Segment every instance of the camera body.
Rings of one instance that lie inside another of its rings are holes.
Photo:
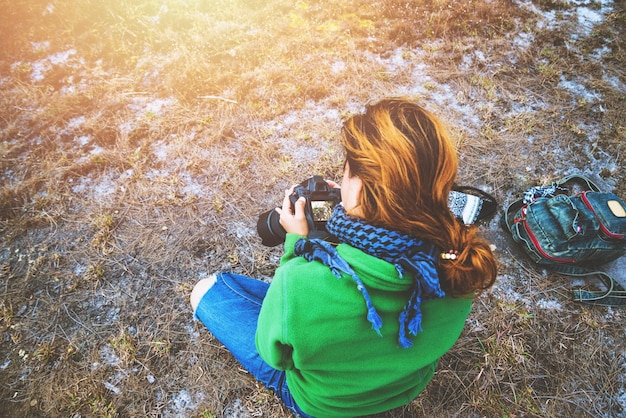
[[[291,204],[291,209],[293,212],[296,202],[300,197],[304,197],[306,201],[305,206],[305,215],[309,230],[309,238],[325,239],[331,236],[326,230],[326,222],[333,212],[334,206],[341,201],[341,193],[339,188],[333,188],[320,176],[313,176],[296,186],[293,192],[289,197]],[[284,242],[286,233],[279,221],[281,216],[273,209],[260,215],[257,224],[257,231],[262,240],[263,245],[270,246],[275,246]]]

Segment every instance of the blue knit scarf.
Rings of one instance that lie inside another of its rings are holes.
[[[415,335],[422,330],[421,325],[422,318],[421,307],[422,301],[446,296],[440,286],[436,265],[437,255],[441,252],[437,247],[429,242],[395,231],[371,225],[360,218],[348,216],[341,204],[335,206],[333,215],[327,222],[327,230],[341,241],[370,255],[393,264],[402,279],[408,270],[413,276],[412,292],[408,302],[398,317],[400,326],[398,338],[399,344],[405,348],[411,347],[412,343],[407,334]],[[341,273],[347,274],[356,282],[358,290],[362,293],[367,307],[367,318],[376,332],[381,335],[382,320],[375,308],[363,283],[348,263],[339,256],[335,247],[328,242],[318,239],[300,239],[295,246],[295,254],[303,257],[309,261],[316,260],[328,266],[336,277],[341,277]]]

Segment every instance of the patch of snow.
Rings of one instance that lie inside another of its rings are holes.
[[[109,366],[116,366],[120,363],[120,359],[115,353],[112,347],[107,343],[101,347],[100,352],[100,359],[103,364]],[[97,364],[95,362],[92,366]]]
[[[457,119],[457,125],[462,126],[470,132],[477,132],[483,124],[482,121],[475,111],[477,107],[468,103],[466,104],[462,103],[462,97],[456,90],[449,85],[445,84],[439,84],[429,95],[428,100],[437,105],[442,109],[455,112],[461,117]]]
[[[556,12],[554,10],[550,10],[552,11],[540,12],[539,11],[539,15],[544,19],[538,21],[537,27],[540,29],[544,29],[551,30],[556,28],[557,26]]]
[[[290,155],[294,163],[306,162],[319,159],[322,154],[328,151],[329,143],[325,138],[312,138],[308,141],[293,141],[293,139],[303,135],[309,135],[315,132],[336,132],[341,125],[341,116],[338,110],[326,103],[319,103],[308,99],[302,109],[292,111],[280,117],[264,123],[262,130],[270,135],[264,141],[276,143],[282,148],[281,155]],[[308,129],[307,122],[315,124],[315,129]]]
[[[77,264],[74,268],[73,271],[74,275],[78,277],[82,277],[85,273],[87,270],[87,266],[81,264]]]
[[[335,74],[338,74],[344,72],[346,68],[346,63],[342,60],[338,60],[334,61],[331,67],[331,72]]]
[[[398,48],[388,57],[384,57],[379,54],[374,54],[370,53],[366,54],[366,57],[385,67],[388,73],[392,74],[396,74],[403,70],[407,69],[409,66],[409,62],[413,62],[415,60],[407,60],[407,56],[414,57],[414,53],[409,51],[404,48]]]
[[[242,403],[241,399],[237,399],[230,404],[226,406],[224,413],[224,418],[246,418],[250,417],[250,412]]]
[[[172,397],[168,403],[170,407],[164,412],[164,417],[186,417],[188,414],[184,411],[195,410],[204,399],[204,394],[198,393],[192,396],[187,390],[182,390],[177,393],[172,395]]]
[[[395,72],[403,68],[407,67],[407,61],[404,48],[397,48],[394,52],[389,59],[381,59],[381,63],[382,62],[386,64],[390,71]]]
[[[71,56],[76,54],[76,50],[72,48],[66,51],[56,53],[49,56],[47,58],[51,64],[56,65],[65,65]]]
[[[69,49],[69,50],[56,53],[52,54],[47,57],[40,60],[36,61],[31,64],[31,73],[30,77],[33,82],[37,82],[41,81],[45,78],[45,74],[52,69],[52,65],[66,65],[71,57],[76,54],[76,49]],[[22,63],[16,63],[16,64],[20,65]]]
[[[154,16],[150,16],[146,18],[155,24],[159,24],[160,23],[161,15],[166,14],[169,10],[168,6],[164,2],[161,6],[158,14]]]
[[[85,122],[85,116],[79,116],[69,120],[66,126],[66,131],[71,131],[71,130],[80,128]]]
[[[529,48],[532,44],[534,40],[534,35],[530,33],[526,32],[521,32],[516,34],[515,38],[513,40],[513,46],[514,46],[522,50],[525,50]]]
[[[600,61],[608,54],[612,53],[612,49],[605,45],[600,48],[595,49],[589,54],[589,58],[593,60]]]
[[[159,98],[134,97],[132,103],[127,106],[134,111],[138,118],[146,116],[151,117],[162,116],[169,107],[177,102],[173,97],[163,99]]]
[[[109,382],[105,381],[104,384],[105,388],[110,391],[117,395],[121,394],[121,390],[116,386]]]
[[[237,238],[248,238],[256,236],[256,230],[251,229],[249,225],[242,221],[236,221],[229,224],[229,227],[232,232],[234,232]]]
[[[10,169],[6,169],[3,174],[4,178],[10,182],[15,182],[19,181],[18,177],[15,175],[15,171]],[[6,187],[6,182],[5,185]]]
[[[530,310],[536,309],[557,310],[562,310],[562,305],[556,300],[544,298],[537,299],[531,298],[525,293],[518,292],[515,288],[515,284],[518,283],[518,278],[510,275],[500,275],[497,279],[495,284],[492,289],[493,295],[500,300],[511,303],[520,303]]]
[[[49,14],[53,14],[55,10],[55,8],[53,3],[49,3],[45,8],[42,13],[42,16],[45,16]]]
[[[557,300],[539,299],[536,304],[538,308],[542,309],[551,310],[562,310],[562,305]]]
[[[71,76],[67,76],[66,80],[68,84],[61,87],[60,92],[64,95],[69,95],[76,94],[77,90],[76,86],[72,84],[75,77]]]
[[[98,201],[103,200],[103,198],[112,194],[117,190],[117,182],[110,177],[110,175],[101,175],[101,181],[93,186],[93,194],[94,198]]]
[[[155,181],[160,181],[164,179],[167,179],[171,175],[169,171],[157,169],[149,169],[144,175],[144,177],[150,180]]]
[[[473,64],[473,56],[470,52],[470,54],[465,54],[462,59],[460,66],[459,64],[459,69],[465,71],[469,70]]]
[[[603,21],[604,17],[602,12],[597,10],[593,10],[587,7],[579,7],[576,12],[577,14],[579,24],[584,26],[593,25],[597,24]]]
[[[189,173],[185,172],[180,175],[182,182],[183,180],[184,185],[181,189],[184,195],[189,196],[194,196],[200,198],[207,198],[210,192],[209,188],[195,180]]]
[[[611,75],[605,75],[607,74],[603,75],[603,80],[613,88],[623,93],[626,93],[626,84],[620,80],[617,76]]]
[[[623,273],[626,271],[626,257],[621,257],[603,266],[604,271],[610,275],[616,282],[626,289],[626,274]],[[598,185],[599,187],[603,186]]]
[[[127,135],[130,133],[135,130],[136,127],[134,123],[128,120],[118,125],[119,132],[120,131],[123,135]]]
[[[533,2],[529,0],[514,0],[514,3],[518,5],[519,8],[525,9],[535,14],[541,14],[541,12],[539,8],[533,4]]]
[[[191,340],[196,341],[200,335],[200,334],[190,323],[186,323],[184,326],[185,330],[187,331],[189,335]]]
[[[152,101],[147,103],[145,107],[145,111],[150,114],[161,115],[163,108],[168,106],[173,103],[173,98],[167,99],[156,99]]]
[[[76,194],[85,195],[99,201],[104,201],[106,197],[110,196],[117,191],[118,185],[117,181],[113,179],[111,172],[98,176],[98,183],[94,184],[93,176],[90,174],[87,176],[79,178],[77,182],[71,188],[72,192]],[[93,151],[93,155],[97,155],[103,149],[100,147],[95,147]],[[70,183],[74,183],[74,179],[70,179]]]
[[[499,275],[491,291],[495,294],[494,295],[502,300],[511,301],[515,302],[521,300],[521,295],[515,291],[514,286],[514,282],[516,284],[517,278],[510,275],[504,274],[506,275]]]
[[[46,61],[38,61],[33,63],[32,64],[32,69],[30,77],[31,81],[35,82],[42,81],[45,77],[45,73],[47,73],[51,68],[50,64]]]
[[[618,403],[621,407],[623,411],[626,411],[626,389],[622,388],[619,392],[617,396],[617,401]],[[625,375],[626,373],[626,366],[625,369]]]
[[[44,51],[49,49],[50,47],[50,41],[37,42],[33,42],[31,41],[30,43],[32,47],[34,52]]]
[[[74,141],[78,143],[79,145],[84,147],[86,145],[91,141],[91,137],[87,135],[83,135],[83,136],[76,137],[75,136]]]
[[[483,52],[479,50],[475,50],[474,53],[474,55],[479,62],[486,62],[486,58]]]
[[[582,84],[574,80],[568,80],[562,75],[558,84],[558,86],[566,90],[579,97],[583,98],[586,102],[591,103],[595,102],[601,99],[601,96],[596,92],[589,89]]]
[[[134,173],[134,170],[132,169],[128,169],[122,173],[119,177],[119,179],[120,181],[127,180],[133,177]]]
[[[570,33],[572,39],[589,36],[595,26],[603,22],[606,17],[613,9],[613,1],[609,0],[601,1],[599,10],[590,8],[587,1],[571,1],[567,3],[572,7],[557,11],[553,10],[543,11],[536,7],[531,1],[527,0],[523,1],[517,0],[516,2],[519,6],[528,10],[542,18],[537,24],[539,29],[558,29],[560,24],[559,17],[563,17],[564,19],[569,21],[573,17],[576,22],[578,27],[574,27]]]
[[[613,1],[604,1],[600,3],[600,9],[592,9],[583,3],[579,3],[579,6],[576,11],[577,22],[582,29],[582,35],[589,36],[595,26],[603,22],[608,14],[612,12],[613,8]]]
[[[463,126],[470,131],[478,130],[482,125],[480,118],[475,111],[477,106],[464,103],[464,96],[459,93],[457,89],[447,84],[440,84],[428,74],[430,68],[418,58],[425,53],[421,50],[409,50],[402,48],[397,48],[389,58],[378,55],[373,55],[369,58],[384,66],[390,74],[394,75],[408,71],[413,84],[399,85],[396,91],[388,92],[391,96],[395,95],[400,96],[405,95],[423,98],[427,102],[441,109],[456,112],[458,116],[458,125]],[[481,62],[485,60],[484,52],[475,49],[470,55],[466,55],[461,66],[469,67],[476,61]]]
[[[153,152],[156,157],[158,161],[166,161],[170,160],[169,150],[170,146],[166,140],[162,140],[160,141],[155,141],[152,145]]]

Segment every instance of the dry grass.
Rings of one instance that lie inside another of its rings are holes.
[[[263,279],[270,278],[282,251],[262,247],[255,231],[256,215],[277,204],[284,188],[315,173],[338,180],[342,157],[337,137],[342,118],[359,111],[366,102],[390,95],[412,95],[450,122],[461,156],[460,182],[486,188],[505,205],[526,188],[576,171],[592,175],[606,188],[626,196],[624,165],[626,76],[623,69],[626,15],[624,2],[421,0],[322,2],[200,0],[47,2],[21,0],[4,6],[0,26],[0,416],[272,416],[291,416],[274,396],[251,379],[201,325],[192,321],[187,297],[196,279],[220,270],[232,270]],[[536,270],[502,233],[494,220],[483,228],[497,246],[501,269],[495,290],[479,298],[461,340],[443,359],[433,382],[416,401],[380,417],[456,417],[624,416],[626,404],[624,311],[584,306],[568,300],[573,281]]]

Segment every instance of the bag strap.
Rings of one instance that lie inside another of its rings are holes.
[[[587,185],[588,189],[597,192],[601,191],[599,187],[591,180],[585,176],[574,174],[575,175],[570,175],[563,178],[557,181],[556,184],[557,186],[561,186],[569,182],[575,182],[584,183]]]
[[[518,210],[524,206],[523,198],[516,201],[505,207],[504,212],[501,219],[501,224],[503,228],[512,234],[512,227],[514,220],[510,218],[514,217]]]
[[[587,303],[594,305],[618,307],[626,307],[626,290],[618,283],[614,281],[610,275],[605,272],[578,266],[564,265],[553,265],[550,269],[554,271],[565,275],[578,277],[593,276],[597,276],[608,289],[605,291],[590,291],[579,289],[573,291],[573,298],[575,301]]]

